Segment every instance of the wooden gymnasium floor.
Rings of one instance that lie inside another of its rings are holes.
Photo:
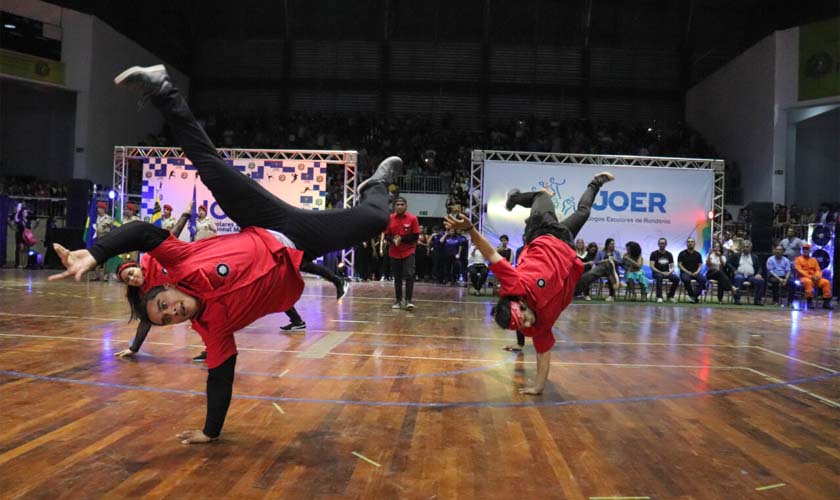
[[[181,446],[174,434],[203,425],[205,369],[189,359],[201,349],[200,338],[185,325],[152,331],[141,356],[131,361],[113,357],[133,336],[135,325],[127,325],[121,285],[46,281],[47,272],[0,271],[0,498],[147,498],[578,499],[621,497],[661,499],[824,499],[840,498],[840,333],[832,314],[772,309],[593,303],[575,303],[560,317],[549,385],[541,397],[520,396],[516,390],[536,370],[531,346],[519,358],[499,349],[513,337],[495,327],[488,316],[491,299],[464,296],[463,289],[418,285],[415,313],[390,310],[391,283],[356,284],[341,304],[332,299],[333,289],[311,279],[298,307],[310,326],[306,334],[281,335],[282,314],[264,318],[236,335],[240,351],[232,406],[220,441],[210,445]]]

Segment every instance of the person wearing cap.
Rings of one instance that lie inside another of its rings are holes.
[[[490,263],[490,268],[500,283],[500,299],[492,311],[498,325],[532,338],[537,354],[537,374],[533,385],[519,390],[522,394],[542,394],[549,373],[552,347],[555,343],[552,327],[559,316],[572,300],[576,284],[583,272],[583,263],[575,256],[574,239],[588,219],[595,197],[603,184],[615,178],[606,171],[595,176],[579,199],[577,211],[560,222],[557,217],[551,193],[546,190],[524,193],[514,189],[509,192],[505,206],[510,212],[517,204],[530,209],[530,216],[526,219],[525,242],[516,270],[509,264],[467,219],[460,215],[456,218],[448,215],[445,221],[446,227],[470,232],[470,237],[479,250]]]
[[[394,203],[394,213],[390,214],[389,223],[384,235],[390,240],[388,252],[395,286],[395,302],[392,306],[393,309],[399,309],[403,306],[410,311],[416,308],[412,302],[415,276],[415,259],[416,247],[420,232],[419,223],[417,217],[407,211],[407,200],[401,196],[397,196]],[[405,302],[403,302],[403,280],[405,280]]]
[[[801,255],[796,258],[794,262],[794,267],[800,282],[804,289],[809,309],[814,306],[814,300],[815,288],[822,291],[823,305],[824,309],[833,309],[831,302],[832,294],[830,281],[822,277],[822,270],[817,259],[811,256],[811,244],[804,241],[801,245]]]
[[[289,310],[301,296],[304,286],[299,267],[302,262],[344,248],[348,248],[385,230],[389,221],[389,197],[387,185],[397,179],[403,163],[398,157],[385,158],[371,177],[357,186],[359,204],[351,208],[326,211],[306,210],[291,206],[262,188],[258,183],[227,164],[197,121],[177,88],[169,80],[165,66],[146,67],[132,67],[117,76],[114,83],[137,91],[161,112],[172,134],[225,214],[243,229],[238,233],[190,243],[181,241],[163,229],[144,222],[123,225],[88,250],[70,251],[58,244],[53,244],[67,271],[49,277],[51,281],[73,276],[78,280],[87,272],[110,257],[134,250],[146,251],[167,270],[168,282],[151,289],[132,305],[132,313],[153,324],[168,325],[189,321],[202,338],[207,349],[207,410],[203,430],[191,429],[175,435],[184,444],[208,443],[219,438],[231,402],[237,352],[234,334],[265,315]]]
[[[167,204],[164,204],[163,209],[163,215],[161,221],[161,227],[172,232],[177,222],[177,220],[172,214],[173,209],[171,205]]]
[[[207,205],[200,205],[197,210],[196,227],[195,241],[211,238],[217,235],[217,227],[214,221],[207,217]]]
[[[111,231],[114,226],[114,219],[109,215],[106,212],[108,208],[108,203],[103,201],[97,202],[97,216],[95,224],[95,237],[97,240],[104,237]],[[93,277],[91,281],[97,281],[101,280],[108,281],[108,273],[105,273],[105,264],[97,267]]]
[[[141,221],[141,218],[137,214],[137,209],[135,204],[131,202],[126,203],[124,212],[123,217],[123,225],[131,222]]]

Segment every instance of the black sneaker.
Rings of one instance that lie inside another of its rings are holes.
[[[205,362],[207,357],[207,355],[206,351],[203,351],[199,354],[191,359],[195,362]]]
[[[351,281],[344,279],[340,285],[336,290],[336,299],[339,300],[343,298],[348,292],[351,286]]]
[[[134,66],[127,69],[114,78],[115,85],[126,87],[142,96],[141,103],[151,96],[161,94],[170,84],[168,74],[164,65],[157,65],[148,67]]]
[[[835,308],[831,305],[831,299],[824,299],[822,307],[823,309],[832,310]]]
[[[507,192],[506,197],[505,207],[507,211],[512,211],[515,206],[516,206],[516,202],[513,201],[512,197],[520,193],[520,189],[514,188]]]
[[[378,166],[375,172],[367,179],[357,186],[357,193],[361,193],[366,187],[375,182],[380,182],[389,183],[396,180],[402,168],[403,162],[398,156],[392,156],[383,160]]]
[[[305,323],[301,323],[295,324],[296,323],[291,323],[280,328],[282,332],[283,331],[301,331],[306,330],[306,323],[304,322]]]

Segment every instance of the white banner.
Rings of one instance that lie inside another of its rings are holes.
[[[711,211],[714,188],[714,173],[710,170],[652,167],[611,167],[607,169],[590,165],[558,165],[523,162],[485,161],[483,195],[487,209],[483,223],[483,233],[495,243],[500,235],[507,234],[510,238],[510,247],[521,247],[525,220],[529,213],[528,209],[519,206],[509,213],[504,207],[507,191],[515,187],[524,192],[539,190],[546,186],[555,193],[553,200],[558,218],[562,219],[576,210],[578,200],[595,173],[608,169],[617,179],[605,185],[596,197],[589,219],[578,236],[588,242],[595,242],[602,248],[607,238],[615,238],[617,250],[623,253],[627,241],[637,241],[642,247],[645,260],[656,247],[659,237],[666,237],[673,255],[685,247],[685,239],[694,237],[704,256],[710,244],[710,221],[707,214]]]
[[[406,199],[408,206],[408,211],[418,217],[443,218],[447,215],[446,201],[448,196],[444,194],[433,194],[401,192],[400,195]]]
[[[150,219],[157,195],[161,205],[170,204],[173,208],[173,216],[179,217],[193,197],[193,187],[196,186],[196,200],[198,205],[206,204],[208,208],[208,216],[216,222],[219,235],[239,232],[238,226],[226,216],[213,198],[209,190],[197,177],[197,171],[186,158],[144,158],[143,163],[143,186],[141,216],[145,221]],[[326,180],[326,163],[307,161],[236,159],[226,161],[229,165],[258,182],[264,188],[282,200],[296,207],[314,210],[324,210],[327,187]],[[180,236],[181,240],[189,241],[190,237],[189,231],[185,229]]]

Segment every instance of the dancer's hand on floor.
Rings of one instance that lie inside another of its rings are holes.
[[[96,267],[97,263],[91,253],[87,250],[80,250],[70,251],[58,243],[54,243],[53,245],[56,252],[67,270],[59,274],[50,276],[48,280],[52,281],[66,278],[70,276],[75,276],[76,281],[80,281],[83,275]]]
[[[175,436],[181,440],[181,444],[199,444],[208,443],[217,439],[206,436],[201,430],[188,430],[180,433]]]
[[[529,395],[539,395],[543,392],[543,388],[531,387],[526,387],[518,389],[520,394]]]
[[[116,353],[115,354],[116,357],[124,358],[133,357],[135,353],[135,352],[130,349],[125,349]]]

